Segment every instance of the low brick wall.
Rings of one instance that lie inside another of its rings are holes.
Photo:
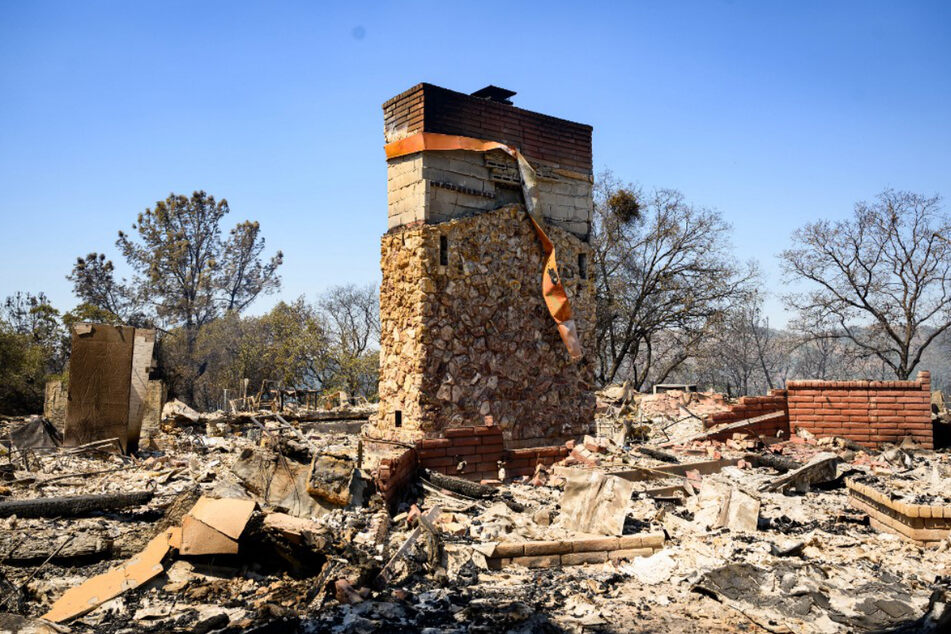
[[[533,476],[539,464],[549,466],[564,459],[569,455],[570,451],[565,445],[555,446],[527,448],[507,450],[504,457],[507,477]]]
[[[498,478],[498,461],[502,459],[504,451],[502,429],[497,426],[475,426],[469,427],[446,428],[443,433],[443,438],[421,440],[416,444],[421,466],[442,473],[475,480]],[[463,463],[462,469],[458,467]]]
[[[778,411],[784,412],[784,416],[754,424],[744,429],[748,429],[760,436],[776,436],[777,432],[781,430],[788,436],[789,430],[789,422],[787,404],[787,390],[774,389],[766,396],[745,396],[740,398],[736,404],[732,405],[730,411],[718,412],[709,415],[704,421],[707,428],[716,425],[733,423]],[[715,439],[724,440],[731,437],[734,431],[726,431],[722,436],[714,436]]]
[[[389,506],[393,506],[405,488],[413,478],[418,468],[418,459],[416,450],[412,448],[405,448],[400,452],[395,452],[392,457],[382,459],[374,474],[374,483],[377,489]]]
[[[505,449],[501,427],[492,425],[449,428],[445,429],[442,438],[422,439],[395,456],[382,459],[374,477],[377,489],[391,505],[397,496],[414,476],[417,469],[426,468],[440,473],[477,481],[498,478],[500,460],[505,462],[506,477],[532,476],[539,464],[549,466],[567,457],[570,451],[565,445],[516,449]]]
[[[915,381],[791,381],[787,384],[789,423],[792,434],[802,427],[817,436],[841,436],[866,447],[875,447],[885,442],[896,443],[908,436],[924,448],[933,449],[931,414],[931,385],[929,372],[919,372]]]
[[[947,539],[951,532],[951,505],[937,505],[911,504],[896,500],[892,500],[888,493],[863,483],[846,480],[850,505],[869,515],[871,524],[874,528],[894,533],[921,544],[935,545]]]
[[[707,417],[704,424],[709,427],[736,422],[776,411],[784,411],[786,416],[752,425],[750,429],[761,436],[774,436],[779,429],[794,435],[798,429],[804,429],[819,437],[836,436],[846,438],[866,447],[877,447],[883,443],[897,443],[908,436],[924,448],[933,449],[933,435],[931,419],[931,388],[929,372],[920,372],[914,381],[834,381],[800,380],[789,381],[785,390],[771,390],[768,396],[743,397],[727,412],[718,412]],[[741,430],[729,430],[719,439],[724,439]]]

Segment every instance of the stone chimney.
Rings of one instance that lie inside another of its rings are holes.
[[[512,91],[490,86],[469,95],[422,83],[383,104],[388,182],[388,231],[382,240],[380,408],[371,433],[406,440],[440,436],[447,427],[493,424],[499,426],[509,447],[546,445],[590,431],[594,415],[593,366],[594,285],[589,273],[592,182],[591,127],[511,106]],[[549,272],[568,296],[579,341],[587,355],[573,362],[542,294],[542,272]],[[543,235],[557,252],[558,271],[554,270],[543,246]],[[525,208],[529,190],[535,222]]]

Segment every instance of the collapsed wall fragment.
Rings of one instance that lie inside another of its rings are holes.
[[[124,452],[136,451],[143,424],[148,429],[157,427],[161,408],[162,392],[161,381],[149,381],[149,374],[154,365],[153,357],[155,330],[101,324],[81,323],[73,326],[65,419],[65,446],[75,446],[94,441],[116,438]],[[48,389],[47,394],[55,393],[55,389]]]

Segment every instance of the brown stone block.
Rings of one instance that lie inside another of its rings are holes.
[[[603,563],[607,561],[608,551],[589,551],[587,552],[578,552],[568,553],[561,555],[561,565],[571,565],[592,564]]]
[[[626,549],[644,547],[662,547],[664,543],[664,537],[663,533],[644,533],[640,534],[620,536],[619,541],[619,549]]]
[[[507,558],[523,556],[524,554],[524,542],[502,542],[498,544],[493,552],[493,557],[505,557]]]
[[[611,561],[630,560],[637,557],[644,557],[649,556],[655,552],[653,548],[646,547],[648,548],[639,548],[623,549],[607,552],[608,557]]]
[[[561,565],[560,555],[541,555],[539,556],[525,556],[512,558],[512,564],[530,568],[538,568],[557,567]]]
[[[572,552],[577,553],[595,551],[607,551],[619,549],[619,541],[617,537],[602,537],[600,538],[589,538],[575,539],[571,540]]]
[[[524,543],[524,553],[526,556],[539,555],[555,555],[572,552],[572,547],[570,541],[528,541]]]

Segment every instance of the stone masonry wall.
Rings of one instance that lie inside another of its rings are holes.
[[[572,364],[541,296],[543,253],[524,208],[513,205],[472,217],[453,220],[436,225],[402,226],[382,238],[380,409],[371,431],[376,435],[411,439],[439,437],[445,428],[480,424],[489,416],[501,430],[507,445],[513,448],[544,445],[590,432],[594,414],[593,369],[588,360]],[[591,278],[581,279],[579,256],[590,261],[590,246],[568,233],[552,226],[548,232],[556,248],[562,279],[571,300],[581,346],[593,346],[594,288]]]

